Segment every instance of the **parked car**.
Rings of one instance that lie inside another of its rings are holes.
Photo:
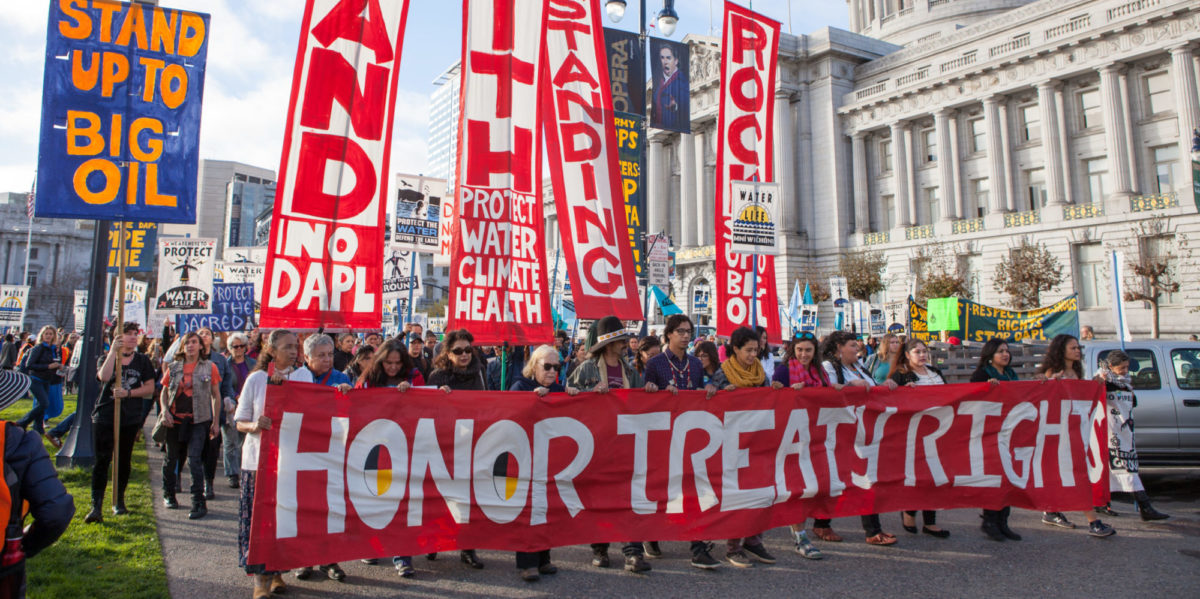
[[[1138,404],[1133,413],[1139,462],[1143,465],[1200,465],[1200,342],[1148,340],[1125,343],[1124,351],[1131,357],[1130,374]],[[1087,376],[1094,376],[1099,364],[1111,350],[1121,348],[1121,343],[1114,341],[1085,341],[1084,346],[1084,368]]]

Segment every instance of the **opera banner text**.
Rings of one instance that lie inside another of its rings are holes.
[[[261,326],[275,328],[343,330],[357,328],[378,329],[381,323],[381,250],[385,238],[388,172],[407,0],[307,0],[294,72],[266,264],[267,287],[261,311]]]
[[[984,342],[997,337],[1016,343],[1046,343],[1059,334],[1067,334],[1078,337],[1080,332],[1077,295],[1073,294],[1051,305],[1027,311],[1015,311],[991,307],[968,300],[958,299],[958,328],[947,333],[961,337],[964,341]],[[908,303],[910,337],[926,341],[935,340],[937,335],[929,331],[927,308],[915,302],[910,296]]]
[[[619,112],[643,114],[645,109],[645,62],[640,39],[638,33],[605,27],[604,36],[610,82],[611,98],[614,110]]]
[[[625,390],[577,395],[454,391],[374,389],[341,394],[328,387],[293,382],[268,387],[265,414],[273,425],[262,433],[249,560],[277,570],[313,564],[471,548],[522,551],[597,542],[625,541],[630,532],[661,541],[736,538],[813,518],[894,512],[914,506],[929,509],[1017,507],[1039,511],[1089,510],[1108,501],[1109,491],[1104,387],[1093,380],[950,385],[893,391],[861,389],[741,389],[706,400],[703,392],[653,393]]]
[[[201,108],[208,45],[209,15],[196,12],[107,0],[51,0],[49,12],[43,90],[36,216],[43,217],[195,224]]]
[[[195,313],[203,314],[211,311],[216,241],[212,239],[166,238],[159,240],[158,275],[156,290],[158,295],[153,305],[158,312],[165,314]]]
[[[780,24],[730,2],[726,2],[721,47],[721,63],[716,174],[716,219],[717,333],[727,336],[740,326],[765,326],[770,339],[778,343],[782,338],[775,278],[775,265],[773,256],[737,254],[733,249],[734,234],[729,225],[733,221],[734,197],[731,185],[733,181],[773,182],[773,107]],[[757,270],[757,286],[752,275],[752,268]],[[758,322],[751,322],[752,311]]]
[[[125,261],[124,265],[126,273],[154,272],[154,260],[157,250],[157,240],[158,224],[151,222],[130,222],[125,224]],[[120,222],[112,222],[108,232],[109,247],[107,272],[116,274],[119,270],[118,259],[119,255],[118,248]]]
[[[643,317],[632,252],[624,237],[627,229],[617,140],[613,120],[613,108],[604,51],[599,0],[557,0],[548,4],[542,93],[543,121],[560,235],[578,317],[595,320],[611,314],[628,321]]]
[[[397,185],[396,200],[392,213],[394,227],[392,233],[391,244],[402,246],[405,250],[434,254],[438,253],[438,235],[442,198],[446,189],[446,180],[399,174],[396,178]]]
[[[539,97],[546,3],[536,0],[465,0],[464,5],[461,96],[455,216],[451,249],[449,329],[468,328],[480,344],[532,344],[550,342],[553,334],[547,279],[541,183],[541,105]]]

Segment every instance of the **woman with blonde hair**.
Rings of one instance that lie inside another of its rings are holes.
[[[878,350],[867,358],[865,366],[872,375],[876,383],[882,384],[889,376],[889,372],[896,355],[900,353],[904,342],[900,336],[893,333],[887,333],[879,344]]]

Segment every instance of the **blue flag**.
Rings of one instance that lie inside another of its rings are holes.
[[[663,315],[667,316],[684,313],[663,291],[656,286],[652,287],[655,299],[658,304]]]

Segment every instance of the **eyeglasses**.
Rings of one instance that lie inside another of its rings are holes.
[[[545,363],[547,364],[543,364],[543,370],[547,372],[552,371],[558,371],[562,368],[560,364],[551,364]]]
[[[233,349],[245,349],[247,345],[243,344],[235,344],[230,346],[232,350]]]
[[[449,350],[451,354],[457,355],[461,355],[466,354],[472,351],[472,347],[461,347],[459,348],[454,348]]]
[[[672,332],[677,333],[685,336],[689,336],[689,337],[693,334],[693,330],[690,328],[677,328]]]

